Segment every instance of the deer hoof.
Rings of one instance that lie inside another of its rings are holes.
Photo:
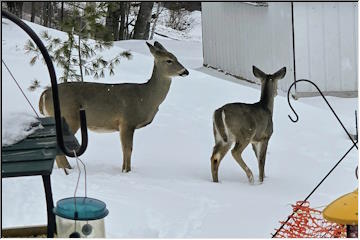
[[[254,184],[254,179],[252,174],[248,176],[248,181],[249,179],[250,184]]]
[[[69,175],[69,174],[66,168],[63,168],[65,174],[68,175]]]
[[[125,172],[126,173],[131,171],[131,168],[129,167],[123,167],[122,172]]]

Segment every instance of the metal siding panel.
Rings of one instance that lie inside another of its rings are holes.
[[[294,35],[295,49],[296,79],[311,79],[310,72],[309,48],[308,21],[308,16],[307,8],[304,4],[293,2],[294,18]],[[296,86],[297,91],[299,91],[299,88],[304,84],[300,84]]]
[[[271,8],[269,8],[270,13],[269,17],[271,20],[271,24],[272,42],[270,47],[268,48],[272,51],[269,53],[273,60],[270,62],[272,63],[270,72],[274,72],[285,66],[287,67],[287,73],[284,79],[280,80],[278,84],[278,88],[286,92],[294,80],[293,53],[292,25],[291,17],[291,3],[269,3]]]
[[[353,3],[329,3],[294,3],[295,39],[295,48],[297,76],[298,79],[305,78],[314,81],[322,91],[357,91],[357,73],[356,69],[357,63],[357,56],[354,52],[357,47],[357,25],[355,13],[357,9],[357,4]],[[297,87],[297,92],[317,92],[313,87],[300,83]]]
[[[224,70],[239,76],[254,80],[251,66],[256,65],[265,71],[272,72],[285,65],[289,68],[285,80],[279,81],[279,88],[285,91],[293,81],[291,21],[291,3],[280,3],[270,2],[268,7],[256,7],[242,3],[222,3],[208,2],[202,4],[204,63]],[[295,46],[297,78],[305,78],[313,80],[323,89],[327,91],[357,91],[357,85],[357,19],[357,3],[298,3],[294,2]],[[298,92],[314,92],[315,88],[301,84],[296,87]]]
[[[336,91],[341,88],[340,67],[340,51],[339,45],[340,43],[338,35],[339,24],[338,19],[339,15],[338,14],[338,3],[328,3],[324,12],[323,20],[324,24],[324,31],[325,35],[324,37],[325,59],[325,79],[326,85],[325,89],[328,91]]]
[[[354,37],[355,47],[355,51],[353,52],[355,61],[355,67],[356,69],[355,74],[355,78],[353,82],[354,82],[355,88],[356,89],[358,90],[358,66],[359,68],[358,61],[358,3],[353,3],[354,21],[354,29],[353,27],[354,34],[353,39]]]
[[[203,2],[202,4],[201,2],[202,13],[201,13],[202,31],[202,36],[208,36],[207,30],[208,26],[208,12],[209,12],[208,8],[208,4]],[[208,64],[209,55],[210,53],[208,45],[210,44],[210,41],[202,41],[203,53],[203,64],[206,65]]]
[[[355,25],[354,20],[354,13],[353,9],[354,5],[353,3],[339,3],[340,23],[340,31],[339,35],[341,39],[340,41],[341,55],[341,90],[346,91],[353,91],[357,90],[355,82],[356,78],[357,65],[355,65],[356,62],[354,52],[356,48],[356,44],[355,40],[353,36],[355,33],[353,30]]]
[[[232,74],[252,80],[256,80],[252,73],[252,65],[255,65],[267,72],[274,72],[284,66],[287,66],[288,72],[285,79],[279,82],[279,88],[285,90],[293,81],[293,65],[292,42],[291,15],[291,3],[269,3],[269,7],[258,7],[247,4],[236,2],[221,3],[217,2],[202,3],[203,27],[204,63],[224,70]],[[216,42],[213,45],[208,43],[212,41]]]
[[[322,89],[326,90],[325,85],[325,72],[324,68],[325,64],[324,57],[324,47],[323,49],[324,37],[322,15],[322,7],[323,7],[321,3],[311,3],[312,6],[308,6],[308,11],[309,23],[308,33],[310,41],[309,40],[310,64],[310,70],[311,80],[317,83],[318,87]],[[304,84],[300,85],[304,87]]]

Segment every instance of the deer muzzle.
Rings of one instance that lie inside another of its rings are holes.
[[[186,69],[185,69],[179,73],[179,77],[180,76],[184,77],[189,75],[189,71]]]

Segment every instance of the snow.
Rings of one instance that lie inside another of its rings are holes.
[[[212,115],[214,110],[228,102],[256,102],[261,94],[258,90],[203,73],[197,70],[202,64],[201,42],[196,40],[181,41],[157,39],[188,68],[190,75],[185,78],[177,77],[173,79],[169,93],[154,120],[150,125],[135,132],[131,173],[121,173],[122,152],[118,133],[96,133],[89,131],[89,142],[87,150],[80,158],[86,163],[88,176],[88,196],[105,201],[110,212],[105,220],[106,234],[109,238],[152,237],[180,237],[207,238],[212,237],[267,238],[291,212],[291,204],[303,199],[352,145],[329,111],[318,105],[320,98],[309,99],[291,102],[301,118],[296,125],[289,120],[288,114],[293,116],[285,98],[280,95],[275,99],[274,116],[274,132],[269,144],[265,169],[266,177],[261,185],[258,180],[257,160],[250,146],[244,151],[243,158],[255,176],[255,185],[249,184],[245,174],[228,153],[223,160],[219,172],[219,183],[211,182],[210,157],[214,143],[212,128]],[[41,177],[36,177],[2,179],[2,223],[4,228],[28,225],[42,225],[46,223],[46,207]],[[10,67],[36,109],[42,88],[30,93],[27,89],[33,79],[37,78],[42,86],[49,85],[50,81],[45,66],[40,63],[29,66],[30,56],[24,54],[23,47],[27,39],[26,35],[9,21],[3,20],[2,29],[3,33],[2,46],[4,60]],[[113,83],[126,82],[145,82],[151,75],[153,60],[143,40],[119,41],[103,55],[112,56],[123,50],[131,49],[134,57],[130,60],[122,60],[115,70],[116,74],[96,81]],[[358,163],[358,152],[353,150],[309,200],[313,207],[324,206],[343,194],[354,190],[357,186],[354,170]],[[12,112],[33,113],[6,71],[2,71],[2,116]],[[69,160],[74,168],[67,177],[55,164],[51,177],[54,202],[73,195],[78,175],[74,158]],[[357,108],[357,99],[343,99],[331,98],[346,126],[354,121],[353,110]],[[38,34],[44,27],[28,23]],[[50,29],[49,33],[62,37],[67,35]],[[83,177],[78,190],[84,190]],[[95,81],[88,76],[86,81]],[[75,135],[81,140],[80,132]],[[58,75],[62,69],[56,68]]]
[[[27,113],[22,112],[8,112],[5,114],[3,114],[2,127],[2,146],[6,146],[14,144],[20,141],[37,130],[37,129],[41,127],[39,124],[37,127],[30,127],[35,123],[39,122],[36,117]]]
[[[165,25],[169,19],[170,11],[164,8],[159,16],[159,19],[157,24],[155,32],[169,37],[167,38],[160,35],[155,35],[157,39],[168,39],[168,38],[176,40],[187,41],[195,41],[199,42],[202,38],[201,21],[201,12],[199,11],[187,12],[189,11],[184,11],[184,15],[183,19],[189,24],[188,28],[183,31],[179,31]],[[153,8],[156,9],[156,7]]]

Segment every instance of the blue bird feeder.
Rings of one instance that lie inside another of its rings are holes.
[[[59,200],[56,205],[54,209],[54,213],[56,216],[57,236],[60,238],[105,238],[105,230],[104,219],[109,213],[105,203],[99,200],[93,198],[83,197],[72,197]]]

